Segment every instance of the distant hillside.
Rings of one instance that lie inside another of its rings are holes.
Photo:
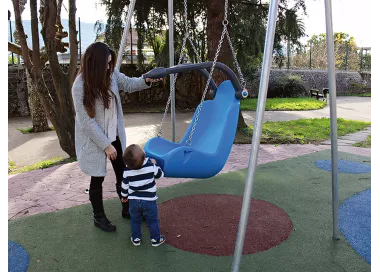
[[[81,46],[82,54],[88,46],[95,41],[96,35],[95,31],[94,30],[94,26],[95,22],[91,23],[81,22]],[[31,21],[29,20],[24,20],[23,23],[25,33],[28,37],[27,42],[29,47],[32,48],[31,25]],[[68,20],[63,18],[62,23],[65,31],[68,31]],[[41,34],[40,35],[40,47],[44,46],[43,40]],[[11,20],[12,27],[12,31],[15,31],[15,22]],[[79,27],[78,22],[77,20],[76,26],[78,33],[78,43],[79,41]],[[8,39],[10,42],[9,24],[8,26]],[[68,43],[68,38],[66,38],[62,40]],[[41,30],[41,26],[39,23],[39,31]],[[66,52],[69,52],[69,48],[68,51]]]

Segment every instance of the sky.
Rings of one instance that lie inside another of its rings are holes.
[[[344,32],[349,34],[355,38],[358,46],[371,47],[372,38],[371,37],[371,7],[372,5],[371,0],[332,0],[332,5],[333,27],[334,32]],[[325,22],[324,0],[306,0],[306,5],[308,16],[303,18],[306,28],[306,33],[311,37],[313,34],[326,33]]]
[[[349,34],[355,38],[358,46],[371,46],[371,0],[332,0],[333,20],[333,26],[334,32],[344,32]],[[308,16],[303,16],[307,35],[311,36],[315,34],[325,33],[325,21],[324,0],[306,0],[306,3]],[[81,17],[81,22],[87,22],[92,23],[99,19],[105,21],[106,17],[104,7],[95,4],[98,1],[94,0],[81,0],[76,1],[77,9],[77,17]],[[30,16],[29,1],[28,2],[22,17],[26,20],[30,20]],[[7,0],[8,8],[12,13],[12,19],[14,19],[13,12],[13,6],[11,0]],[[63,20],[68,18],[68,14],[63,7],[61,16]],[[68,0],[63,0],[64,5],[68,8]],[[305,42],[309,38],[305,37],[302,41]],[[94,4],[90,5],[91,1]]]

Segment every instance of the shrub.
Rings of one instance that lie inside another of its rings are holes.
[[[279,97],[296,97],[303,96],[307,95],[307,92],[304,86],[304,83],[301,77],[293,75],[288,75],[282,77],[271,86],[269,86],[268,93],[268,98]]]
[[[354,93],[365,92],[362,90],[366,87],[362,84],[357,82],[351,82],[349,88],[349,93],[353,94]]]

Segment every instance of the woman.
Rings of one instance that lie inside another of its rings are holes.
[[[115,69],[116,55],[105,43],[97,42],[90,45],[84,53],[78,75],[73,84],[72,93],[76,113],[75,132],[76,155],[82,171],[91,176],[89,195],[93,210],[95,226],[105,231],[115,231],[116,227],[107,218],[104,212],[102,192],[102,186],[106,173],[106,165],[107,157],[111,161],[116,177],[116,191],[121,199],[121,184],[125,166],[122,155],[126,147],[126,140],[122,109],[120,100],[119,89],[130,93],[149,88],[152,83],[160,79],[129,78]],[[122,217],[129,217],[128,203],[122,203]]]

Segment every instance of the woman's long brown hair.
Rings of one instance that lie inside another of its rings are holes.
[[[91,118],[95,118],[95,103],[96,99],[102,99],[105,108],[109,108],[111,96],[110,91],[111,76],[114,70],[116,58],[116,53],[105,44],[100,42],[95,42],[87,48],[82,58],[80,69],[78,75],[82,74],[82,76],[84,83],[84,97],[83,104],[88,114]],[[109,69],[107,69],[108,59],[111,54],[111,61],[109,64]]]

